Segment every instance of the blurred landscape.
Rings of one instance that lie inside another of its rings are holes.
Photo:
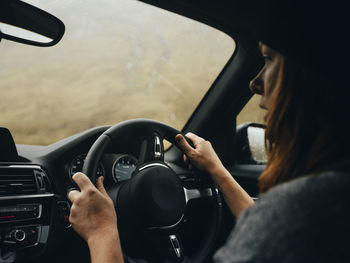
[[[111,125],[130,118],[149,118],[163,121],[180,130],[235,50],[235,43],[230,37],[210,27],[154,7],[132,0],[102,0],[98,1],[88,0],[30,0],[30,2],[52,13],[61,19],[66,24],[66,32],[60,43],[53,47],[45,48],[32,47],[6,41],[1,41],[0,79],[0,125],[9,128],[18,144],[27,144],[46,145],[89,128],[101,125]],[[258,115],[254,113],[256,105],[246,111],[251,121]]]

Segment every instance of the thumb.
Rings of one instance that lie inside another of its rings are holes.
[[[179,134],[177,134],[175,138],[176,141],[178,145],[183,151],[186,155],[187,155],[194,150],[186,140],[183,135]]]
[[[102,194],[107,195],[108,195],[105,189],[103,184],[104,178],[105,177],[101,176],[97,179],[96,186],[97,188]]]

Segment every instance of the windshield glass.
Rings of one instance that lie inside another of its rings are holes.
[[[87,129],[102,125],[111,125],[130,118],[149,118],[161,121],[181,130],[192,113],[233,53],[235,48],[233,39],[219,31],[200,23],[149,5],[131,0],[80,0],[59,1],[55,0],[31,0],[27,1],[59,17],[66,24],[66,32],[60,43],[53,47],[43,48],[23,45],[8,41],[1,41],[0,82],[0,125],[9,128],[17,144],[46,145]]]

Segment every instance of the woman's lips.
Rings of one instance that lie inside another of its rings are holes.
[[[267,106],[264,104],[263,99],[263,97],[260,101],[259,106],[261,109],[268,110]]]
[[[264,116],[264,122],[267,123],[268,117],[268,109],[266,105],[265,105],[263,100],[264,98],[262,97],[259,103],[259,107],[262,109],[267,111],[265,115]]]

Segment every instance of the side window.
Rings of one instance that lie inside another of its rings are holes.
[[[240,164],[266,164],[267,160],[267,157],[265,145],[265,138],[264,117],[266,113],[266,110],[260,109],[259,104],[260,96],[254,95],[250,100],[245,106],[237,117],[237,128],[236,126],[237,134],[237,162]]]
[[[264,117],[266,113],[266,110],[264,110],[259,107],[259,103],[261,96],[257,95],[254,95],[245,106],[241,111],[237,117],[237,126],[244,123],[251,122],[257,123],[264,124]]]

